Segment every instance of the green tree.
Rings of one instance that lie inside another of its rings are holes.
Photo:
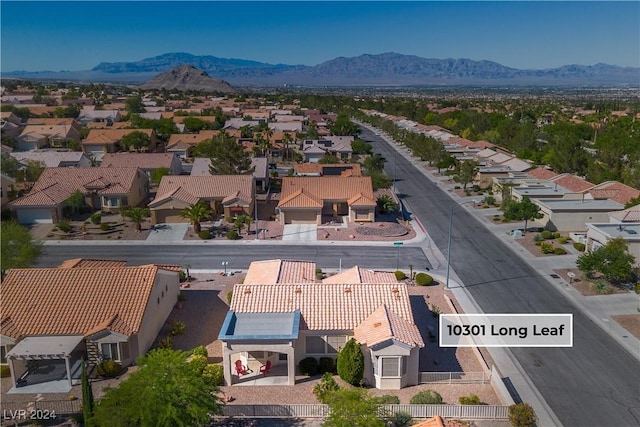
[[[195,234],[201,232],[201,226],[200,222],[206,219],[210,219],[213,213],[209,205],[205,201],[200,200],[195,204],[183,209],[181,216],[184,218],[189,220],[193,225]]]
[[[121,147],[125,150],[129,150],[133,149],[137,151],[140,151],[149,147],[150,143],[150,137],[146,133],[139,131],[134,131],[122,137],[120,141]]]
[[[82,396],[83,426],[87,427],[91,427],[95,424],[93,419],[94,403],[94,398],[91,384],[88,378],[87,374],[86,365],[84,359],[85,358],[81,358],[81,367],[82,365],[81,374]]]
[[[440,173],[442,168],[443,169],[448,169],[453,166],[455,165],[455,158],[452,156],[447,154],[435,163],[435,165],[438,169],[438,173]]]
[[[241,234],[241,232],[245,225],[250,225],[251,223],[251,218],[248,216],[243,214],[241,215],[237,215],[234,220],[233,224],[234,226],[237,230],[238,234]]]
[[[358,388],[353,388],[349,389],[341,389],[328,394],[327,398],[329,409],[329,414],[323,426],[328,427],[343,427],[347,426],[358,427],[383,427],[387,424],[382,420],[378,419],[378,404],[376,399],[371,396],[366,389]]]
[[[370,172],[376,170],[383,171],[384,167],[385,160],[378,154],[373,155],[369,156],[362,161],[362,165],[366,172]]]
[[[31,183],[35,183],[39,178],[42,174],[46,168],[46,166],[43,162],[34,160],[28,160],[26,163],[26,167],[24,171],[24,175],[25,181]]]
[[[525,221],[525,225],[524,229],[526,233],[527,225],[529,220],[540,219],[543,215],[540,210],[539,206],[531,201],[530,198],[525,196],[520,202],[510,201],[503,203],[502,209],[505,218],[509,220]]]
[[[374,170],[366,173],[365,172],[365,176],[370,176],[372,180],[372,186],[374,190],[382,188],[389,188],[392,186],[392,182],[391,178],[386,175],[382,170]]]
[[[195,117],[188,117],[184,119],[183,123],[188,130],[192,132],[198,132],[202,130],[207,128],[207,122],[199,118]]]
[[[2,153],[1,158],[0,171],[1,169],[2,173],[10,177],[15,178],[18,174],[20,168],[20,164],[15,158],[8,154]],[[3,142],[4,144],[4,137]]]
[[[465,160],[459,164],[458,168],[458,172],[456,176],[457,181],[463,184],[463,189],[467,190],[466,189],[467,185],[472,182],[474,178],[478,171],[478,162],[471,160]]]
[[[137,232],[141,231],[141,224],[144,220],[146,218],[150,216],[150,212],[149,208],[134,207],[134,208],[128,210],[124,212],[124,216],[128,217],[133,221],[135,225],[135,229]]]
[[[356,136],[359,134],[360,130],[358,126],[349,120],[348,116],[344,114],[339,114],[335,122],[331,125],[330,130],[333,135],[352,136]]]
[[[533,409],[529,404],[525,403],[512,404],[514,405],[509,406],[509,420],[513,427],[535,427],[537,418]]]
[[[337,372],[341,379],[352,385],[360,385],[363,379],[364,373],[364,357],[361,350],[360,345],[354,338],[351,338],[340,351],[337,358]]]
[[[622,237],[609,240],[607,244],[591,252],[585,253],[579,256],[576,263],[579,269],[590,277],[595,273],[599,273],[603,275],[607,281],[616,284],[628,282],[633,278],[633,267],[635,263],[635,257],[628,252],[628,244]]]
[[[134,96],[128,97],[125,101],[125,107],[126,111],[130,114],[135,113],[142,113],[146,111],[145,107],[140,96]]]
[[[354,154],[362,155],[363,154],[371,154],[372,152],[372,145],[368,143],[363,140],[358,138],[359,139],[355,139],[352,143],[352,149]]]
[[[14,221],[3,221],[1,225],[1,233],[0,237],[1,243],[1,254],[0,261],[2,276],[8,269],[15,268],[25,268],[30,267],[41,253],[41,244],[33,239],[27,228]]]
[[[171,174],[171,172],[169,168],[165,167],[161,167],[151,171],[150,176],[151,180],[156,186],[159,185],[162,178],[163,177]]]
[[[86,205],[85,198],[84,194],[78,190],[75,190],[69,197],[66,201],[67,206],[71,207],[73,214],[78,214],[82,208]]]
[[[154,349],[146,356],[138,358],[136,363],[139,368],[115,388],[107,388],[104,396],[95,407],[95,420],[99,426],[119,427],[132,426],[150,427],[155,426],[166,427],[204,425],[211,422],[211,416],[221,412],[220,398],[215,394],[218,390],[216,386],[204,378],[200,364],[187,362],[188,352],[166,349]]]
[[[340,163],[340,160],[336,155],[332,154],[326,153],[322,155],[322,156],[318,161],[319,164],[335,164]]]
[[[376,203],[381,213],[385,213],[394,211],[395,210],[397,206],[396,204],[390,196],[386,195],[383,194],[376,199]]]
[[[638,205],[640,205],[640,196],[637,197],[632,199],[631,199],[624,205],[625,209]]]
[[[209,170],[212,175],[245,175],[252,174],[255,168],[251,166],[251,158],[248,152],[245,151],[243,146],[237,143],[235,139],[223,131],[213,139],[199,144],[196,148],[203,146],[199,151],[207,153],[211,160],[211,165]]]

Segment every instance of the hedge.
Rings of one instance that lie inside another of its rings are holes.
[[[322,357],[319,359],[318,368],[318,373],[322,374],[329,373],[333,373],[335,369],[335,363],[333,358],[329,357]]]
[[[394,273],[397,280],[402,280],[406,279],[407,276],[406,275],[403,271],[397,270]]]
[[[410,399],[410,404],[442,404],[443,400],[441,395],[435,391],[428,389],[419,392]]]
[[[205,230],[201,230],[198,234],[199,238],[205,240],[207,240],[211,238],[211,234],[210,230],[206,229]]]
[[[313,357],[308,357],[301,360],[299,364],[299,369],[300,373],[304,375],[313,376],[317,374],[318,370],[318,364],[317,360]]]
[[[586,247],[585,244],[578,242],[577,242],[573,244],[573,247],[577,250],[581,252],[583,252],[584,251]]]
[[[415,281],[417,285],[422,286],[427,286],[433,284],[433,278],[429,274],[420,272],[422,273],[418,273],[415,277]]]

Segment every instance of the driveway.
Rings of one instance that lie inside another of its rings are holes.
[[[149,241],[161,242],[174,241],[183,241],[186,233],[189,227],[189,223],[165,223],[161,224],[156,224],[151,230],[150,234],[146,240]]]
[[[282,240],[295,241],[317,241],[317,224],[285,224],[283,232]]]

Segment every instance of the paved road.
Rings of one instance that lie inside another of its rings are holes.
[[[273,259],[277,258],[310,260],[316,262],[321,269],[338,269],[342,258],[342,267],[347,268],[357,265],[367,268],[386,269],[395,269],[399,252],[401,266],[414,265],[416,269],[430,266],[422,250],[417,247],[402,247],[398,250],[392,246],[386,247],[382,246],[368,247],[354,246],[266,245],[250,245],[245,246],[236,244],[226,245],[207,246],[201,245],[162,245],[154,246],[151,252],[149,245],[43,245],[43,255],[39,258],[38,266],[45,267],[57,266],[64,260],[78,257],[128,259],[130,265],[139,265],[151,263],[161,263],[188,264],[194,269],[221,269],[221,261],[229,261],[228,269],[246,269],[253,260]]]
[[[574,348],[533,348],[513,349],[512,352],[564,426],[640,426],[640,363],[621,346],[575,307],[536,271],[517,257],[513,252],[463,208],[459,206],[432,182],[417,171],[413,165],[373,133],[366,130],[363,135],[368,141],[374,141],[374,151],[381,153],[387,159],[386,168],[389,175],[397,171],[396,191],[406,195],[404,199],[423,224],[441,251],[446,254],[450,208],[455,205],[451,265],[479,306],[487,313],[574,313]]]

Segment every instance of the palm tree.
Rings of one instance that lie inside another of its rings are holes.
[[[292,139],[291,135],[287,132],[285,132],[282,139],[285,147],[285,156],[284,154],[285,160],[288,160],[289,158],[289,144],[291,143]]]
[[[391,212],[392,211],[396,209],[396,205],[391,197],[387,195],[382,195],[377,198],[376,203],[379,208],[381,213]]]
[[[141,224],[145,218],[150,216],[150,212],[149,208],[142,208],[136,207],[125,211],[124,215],[129,218],[134,222],[136,232],[141,231]]]
[[[211,218],[213,213],[209,205],[201,200],[187,208],[183,209],[181,216],[186,219],[187,219],[193,224],[194,232],[198,234],[201,230],[201,226],[200,221]]]

